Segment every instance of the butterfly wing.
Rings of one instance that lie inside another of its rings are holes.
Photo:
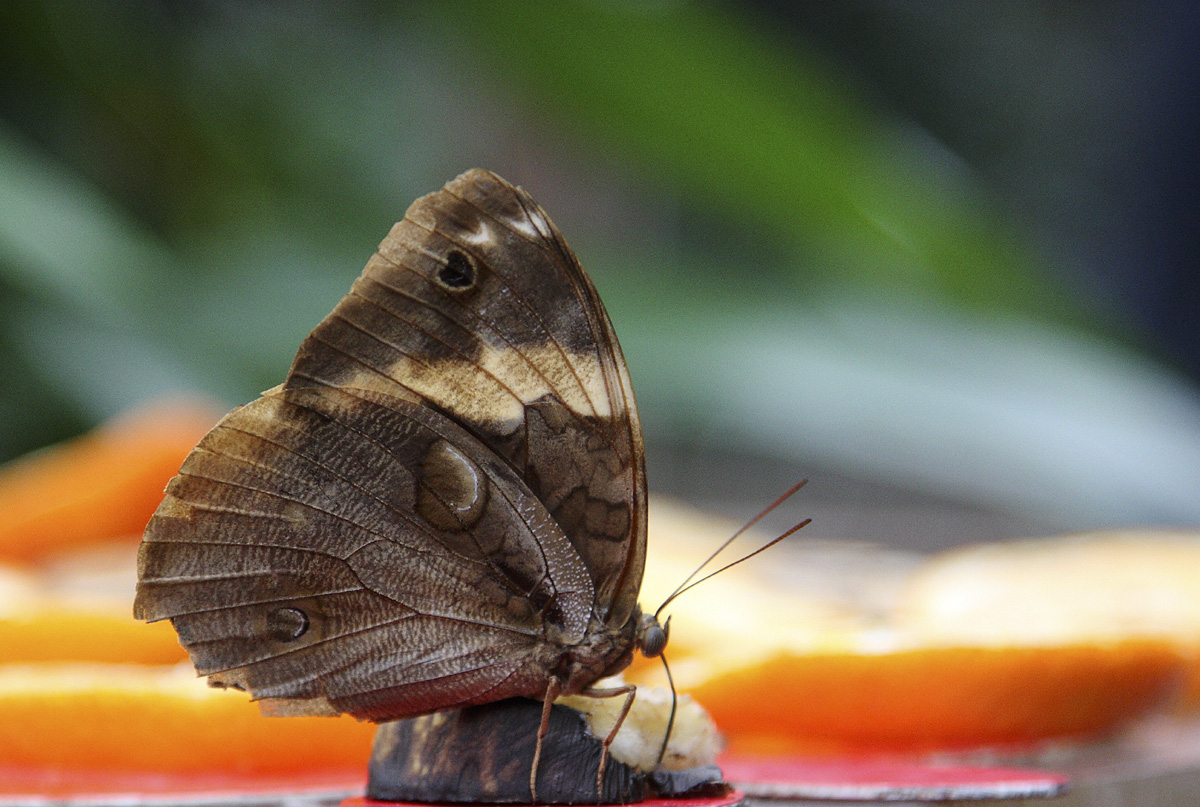
[[[491,174],[476,171],[415,202],[348,294],[302,345],[285,384],[226,417],[188,458],[148,528],[141,552],[135,615],[145,619],[171,618],[199,671],[215,683],[242,688],[290,713],[346,712],[372,719],[389,719],[519,695],[540,695],[560,647],[582,641],[590,630],[625,626],[640,584],[645,538],[642,444],[625,365],[595,290],[545,214],[524,194]]]
[[[364,718],[389,719],[545,690],[547,619],[569,640],[583,638],[594,596],[586,569],[546,512],[506,465],[468,434],[429,408],[364,390],[277,390],[227,416],[189,456],[148,528],[139,557],[138,617],[149,619],[171,618],[199,672],[218,684],[245,689],[260,699],[292,699],[285,711],[311,713],[348,712]]]
[[[624,625],[635,607],[644,567],[646,496],[642,438],[627,368],[610,322],[592,282],[548,216],[527,194],[491,173],[476,169],[459,176],[439,191],[417,200],[385,239],[350,292],[301,346],[285,386],[355,386],[399,394],[412,393],[474,434],[511,465],[550,512],[583,559],[594,581],[597,617],[603,625]]]

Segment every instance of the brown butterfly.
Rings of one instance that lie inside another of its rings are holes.
[[[351,290],[302,344],[284,383],[227,415],[190,454],[146,530],[140,552],[136,618],[171,620],[198,671],[213,685],[246,690],[271,714],[337,714],[382,722],[525,695],[543,700],[543,731],[552,701],[559,694],[627,695],[632,688],[596,690],[592,683],[627,666],[636,647],[649,656],[661,654],[667,634],[637,603],[645,556],[646,498],[643,443],[629,375],[608,316],[589,277],[544,211],[523,190],[484,170],[471,170],[414,203],[382,243]]]

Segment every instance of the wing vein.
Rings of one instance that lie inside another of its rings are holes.
[[[353,480],[311,457],[298,452],[283,444],[259,434],[232,426],[225,426],[231,430],[254,438],[288,453],[300,460],[327,472],[385,508],[403,521],[413,526],[451,555],[470,562],[478,563],[478,560],[458,553],[443,543],[437,536],[406,513],[364,488]],[[385,535],[370,527],[311,503],[279,493],[233,481],[217,479],[188,471],[186,475],[258,493],[305,506],[345,523],[358,527],[379,539],[390,540],[407,549],[424,554],[435,554],[427,549],[415,546]],[[219,454],[237,462],[238,458],[223,453]],[[298,405],[289,400],[289,405]]]

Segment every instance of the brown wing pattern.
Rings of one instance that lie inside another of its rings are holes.
[[[641,436],[625,362],[595,289],[546,215],[526,194],[485,171],[471,171],[411,205],[348,294],[301,346],[285,384],[226,417],[189,456],[147,529],[140,553],[136,617],[172,620],[199,671],[216,684],[243,688],[285,713],[348,713],[378,721],[521,695],[542,696],[549,675],[562,675],[566,647],[577,665],[598,674],[627,649],[615,635],[628,636],[645,558],[645,487]]]
[[[312,385],[372,389],[424,402],[471,432],[512,466],[565,532],[589,570],[596,593],[595,616],[600,624],[623,626],[635,606],[644,563],[645,487],[641,434],[625,362],[595,288],[546,214],[522,191],[489,172],[474,169],[414,203],[382,244],[351,291],[301,346],[285,386],[292,388]]]
[[[593,595],[587,570],[546,511],[508,467],[470,435],[433,410],[378,393],[357,390],[279,389],[227,416],[190,455],[149,526],[139,556],[139,590],[134,615],[144,619],[171,618],[199,671],[217,683],[245,689],[262,699],[289,698],[282,711],[310,713],[348,712],[367,719],[389,719],[517,695],[539,695],[545,685],[549,633],[576,642],[587,628]]]

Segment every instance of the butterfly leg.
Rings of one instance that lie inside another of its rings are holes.
[[[563,684],[559,678],[552,676],[549,680],[546,692],[544,697],[540,723],[537,735],[530,777],[531,803],[537,803],[536,780],[544,738],[548,732],[550,715],[553,704],[561,692]]]
[[[606,738],[602,742],[602,752],[596,779],[598,796],[603,794],[603,777],[606,767],[609,747],[614,740],[625,720],[631,708],[636,695],[636,686],[629,684],[621,686],[608,688],[583,690],[580,694],[588,697],[603,698],[625,696],[625,700],[613,726]]]

